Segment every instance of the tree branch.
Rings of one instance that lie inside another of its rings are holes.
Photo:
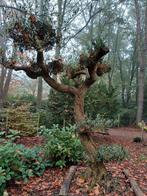
[[[38,79],[36,78],[43,75],[41,74],[43,74],[41,69],[40,69],[36,71],[35,72],[31,66],[23,66],[25,65],[20,66],[16,64],[17,63],[13,61],[11,62],[6,62],[1,66],[3,66],[8,69],[11,69],[17,71],[23,71],[27,74],[26,75],[33,79]]]
[[[67,75],[69,79],[73,79],[77,77],[78,76],[83,75],[87,75],[88,74],[88,70],[87,69],[77,70],[71,69],[67,69]]]
[[[77,93],[77,89],[74,87],[58,83],[57,81],[50,77],[48,73],[47,74],[48,69],[47,68],[43,62],[44,61],[43,56],[43,52],[41,51],[40,50],[37,54],[37,64],[32,64],[32,66],[20,66],[16,64],[16,61],[8,62],[4,63],[3,65],[5,68],[12,69],[16,71],[20,71],[20,70],[24,71],[27,75],[28,76],[33,79],[37,79],[37,77],[42,76],[47,83],[48,84],[53,88],[58,91],[60,92],[69,93],[75,95]]]
[[[93,56],[90,56],[88,60],[88,68],[87,66],[89,74],[90,77],[86,79],[83,85],[81,86],[88,88],[97,80],[97,76],[101,76],[102,75],[110,70],[110,68],[104,64],[98,64],[99,60],[110,51],[109,50],[107,47],[101,47],[100,49],[93,54]],[[104,69],[102,69],[104,68],[100,66],[103,65],[105,66]]]
[[[85,25],[78,31],[73,35],[65,42],[64,46],[73,38],[75,37],[87,27],[92,18],[102,11],[103,9],[104,8],[100,8],[100,9],[91,15],[90,16]]]
[[[44,63],[44,61],[43,50],[38,50],[37,53],[37,66],[41,69],[43,74],[46,75],[48,75],[49,71],[47,68],[47,67]]]
[[[69,93],[75,95],[77,93],[77,89],[74,87],[66,85],[59,83],[48,75],[49,76],[45,76],[43,75],[44,80],[48,83],[46,84],[48,84],[54,89],[60,92]]]
[[[16,7],[5,5],[0,5],[1,9],[2,8],[12,9],[20,12],[24,14],[27,14],[27,11],[21,9]]]

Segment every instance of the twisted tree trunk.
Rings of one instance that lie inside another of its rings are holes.
[[[90,131],[86,123],[81,123],[85,121],[84,104],[84,98],[85,92],[80,91],[75,97],[74,110],[75,120],[77,124],[79,124],[77,132],[82,145],[83,145],[85,151],[87,155],[90,169],[90,174],[93,178],[93,183],[92,181],[93,186],[96,182],[100,182],[102,178],[106,175],[106,169],[104,163],[97,160],[97,152],[98,148],[96,146],[91,134],[90,135]]]
[[[77,82],[74,86],[63,84],[65,83],[59,83],[54,79],[50,76],[48,66],[44,63],[44,59],[43,50],[38,50],[37,53],[37,59],[38,71],[32,69],[34,68],[30,66],[23,66],[25,65],[20,66],[11,63],[5,64],[6,69],[7,68],[17,70],[15,71],[21,70],[25,71],[28,76],[34,79],[35,79],[40,76],[42,76],[46,83],[54,89],[60,92],[72,94],[75,98],[74,109],[74,114],[76,123],[79,124],[78,136],[87,154],[89,161],[89,165],[91,169],[91,173],[93,178],[93,183],[100,181],[102,178],[106,173],[106,169],[103,163],[104,162],[98,162],[97,157],[97,149],[93,140],[92,136],[88,127],[83,121],[85,121],[84,106],[84,98],[87,91],[91,86],[97,79],[97,78],[110,71],[110,67],[108,65],[99,63],[100,59],[110,51],[107,47],[98,47],[86,57],[86,68],[85,67],[86,74],[86,78],[84,82],[83,81],[78,84],[77,86]],[[85,61],[81,56],[79,60],[80,65],[84,65],[83,64]],[[99,143],[102,144],[102,140],[99,140]]]

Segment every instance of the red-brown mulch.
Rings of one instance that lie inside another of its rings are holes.
[[[110,129],[109,133],[111,134],[112,138],[115,138],[115,142],[124,145],[124,147],[128,149],[130,155],[129,159],[121,163],[106,163],[107,170],[111,172],[114,178],[114,182],[119,184],[121,186],[116,186],[116,190],[107,194],[105,190],[101,189],[98,185],[93,188],[91,192],[88,193],[89,196],[103,195],[108,196],[133,196],[134,194],[131,189],[128,179],[125,176],[123,172],[124,169],[128,169],[131,174],[131,177],[134,178],[146,196],[147,194],[147,160],[143,158],[147,156],[147,146],[142,145],[142,143],[133,143],[133,137],[140,136],[140,132],[138,129],[130,128],[119,128],[115,129]],[[43,196],[58,195],[58,193],[68,168],[62,170],[60,169],[53,169],[53,168],[45,171],[44,175],[41,177],[34,177],[30,179],[28,183],[16,182],[16,184],[12,184],[8,189],[10,196],[15,196],[19,195],[24,196],[32,196],[30,195],[39,196]],[[74,195],[87,191],[91,178],[87,183],[81,176],[81,171],[87,168],[79,166],[75,175],[73,182],[72,181],[70,192],[76,194]],[[25,137],[16,142],[24,144],[27,147],[32,147],[35,145],[41,145],[43,141],[41,137]],[[145,139],[147,136],[145,133]],[[94,140],[97,140],[96,136]]]
[[[21,137],[17,139],[16,143],[18,144],[22,144],[26,146],[24,147],[31,148],[35,146],[41,146],[43,143],[43,137],[41,136],[36,136],[28,137],[24,136],[26,137]]]
[[[127,160],[121,163],[114,163],[116,162],[106,164],[107,170],[111,172],[113,177],[114,177],[114,183],[116,183],[115,191],[109,192],[104,192],[107,190],[102,189],[97,185],[93,190],[89,192],[89,196],[103,195],[110,196],[133,196],[134,194],[130,186],[129,180],[126,177],[123,172],[124,169],[128,169],[131,173],[131,177],[137,182],[139,186],[146,195],[147,195],[147,160],[141,160],[140,154],[144,155],[143,154],[147,156],[146,152],[146,147],[141,145],[142,144],[133,144],[135,143],[130,144],[129,142],[124,144],[124,145],[128,150],[130,154],[130,158]],[[81,171],[86,169],[84,168],[79,168],[73,181],[70,191],[73,192],[80,194],[81,192],[81,195],[88,190],[91,179],[89,177],[88,182],[84,180],[81,176]],[[116,181],[117,182],[119,183],[117,185]]]
[[[17,181],[9,186],[7,189],[9,195],[12,196],[57,196],[60,190],[61,185],[62,185],[65,174],[66,173],[68,168],[60,169],[55,168],[51,168],[51,169],[46,170],[43,175],[44,176],[38,177],[33,177],[26,183],[22,181]]]

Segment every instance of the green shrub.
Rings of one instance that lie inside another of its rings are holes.
[[[18,94],[14,96],[8,96],[8,99],[9,105],[13,105],[18,106],[22,105],[23,102],[23,104],[27,104],[31,103],[31,105],[34,105],[36,101],[36,97],[30,94],[25,93],[23,94]]]
[[[7,135],[6,134],[6,138],[11,140],[12,142],[19,138],[20,138],[20,132],[19,131],[10,129]]]
[[[25,104],[14,108],[9,108],[8,113],[8,127],[11,129],[15,130],[19,130],[20,134],[20,135],[25,136],[31,136],[35,135],[38,129],[39,121],[39,114],[37,113],[33,113],[29,111],[30,104]]]
[[[37,133],[38,135],[46,137],[49,133],[50,131],[50,129],[49,129],[44,126],[40,126]]]
[[[141,154],[139,158],[140,161],[147,161],[147,155],[145,154]]]
[[[26,148],[22,145],[18,145],[8,142],[0,146],[0,195],[2,194],[6,186],[7,182],[13,179],[14,180],[24,179],[25,181],[31,176],[38,175],[41,176],[47,166],[51,166],[51,163],[48,161],[44,161],[43,157],[42,157],[40,152],[41,152],[39,148],[28,149]]]
[[[136,107],[135,103],[130,103],[132,104],[129,104],[128,108],[122,107],[120,109],[119,115],[120,121],[120,125],[126,126],[130,125],[135,122],[136,114]]]
[[[128,156],[128,152],[120,145],[114,144],[112,145],[101,145],[98,149],[97,156],[97,160],[100,161],[108,162],[109,161],[121,161],[127,158]]]
[[[118,97],[118,89],[112,86],[110,88],[107,83],[102,80],[97,82],[89,89],[89,90],[86,95],[85,100],[85,109],[86,113],[94,119],[97,115],[98,113],[101,115],[105,114],[105,117],[113,119],[116,119],[120,106],[119,100]]]
[[[83,150],[80,142],[78,138],[76,137],[75,132],[75,126],[72,126],[64,127],[60,129],[58,125],[54,125],[51,129],[46,130],[43,135],[45,136],[46,140],[46,142],[43,148],[44,152],[46,157],[52,160],[52,162],[54,165],[62,168],[63,167],[70,164],[74,164],[81,160],[83,157]]]
[[[105,118],[105,117],[99,114],[98,114],[94,120],[89,118],[84,121],[82,121],[79,125],[78,123],[77,128],[81,128],[79,127],[84,126],[91,130],[96,131],[94,130],[98,130],[102,132],[106,132],[108,128],[112,127],[114,124],[115,123],[114,120]]]
[[[0,141],[6,141],[4,140],[8,141],[8,140],[13,142],[17,139],[20,138],[20,132],[16,130],[8,129],[0,129]]]
[[[20,132],[15,130],[9,129],[7,129],[3,128],[5,129],[0,129],[0,143],[7,142],[5,141],[9,142],[7,141],[14,142],[19,138],[20,138]]]
[[[133,137],[133,142],[139,143],[142,142],[142,138],[140,137],[135,137],[134,139]]]
[[[47,106],[48,114],[48,123],[47,127],[52,127],[54,123],[55,124],[60,124],[58,125],[63,126],[69,124],[73,124],[74,120],[73,111],[73,105],[74,103],[73,96],[70,95],[65,93],[58,92],[54,90],[52,90],[49,95],[48,102],[48,108]]]

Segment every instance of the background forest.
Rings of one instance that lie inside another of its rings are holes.
[[[20,0],[14,0],[6,1],[2,0],[0,4],[0,14],[1,30],[0,39],[1,45],[0,49],[1,55],[1,64],[5,63],[10,57],[14,59],[17,54],[17,60],[23,64],[34,55],[33,51],[23,51],[23,48],[16,49],[12,42],[4,33],[13,22],[14,18],[20,16],[25,18],[28,13],[33,13],[43,21],[50,21],[49,11],[53,18],[53,24],[57,29],[58,42],[51,53],[47,52],[45,54],[46,62],[53,58],[62,57],[70,66],[74,67],[79,57],[80,52],[89,50],[94,45],[93,40],[100,38],[98,41],[104,40],[110,51],[105,60],[111,67],[111,71],[93,85],[86,96],[85,103],[85,110],[87,115],[91,118],[96,119],[98,114],[105,119],[110,119],[113,123],[116,126],[133,124],[147,118],[147,91],[146,63],[147,45],[147,0],[108,0],[99,0],[95,1],[85,0],[84,1],[70,0],[45,1],[37,0],[26,1]],[[55,124],[65,125],[73,122],[72,102],[73,100],[70,95],[60,93],[50,89],[44,83],[41,77],[36,80],[31,80],[22,73],[17,72],[10,70],[6,70],[2,65],[0,68],[0,103],[1,107],[15,107],[24,104],[29,104],[29,109],[32,113],[38,111],[40,114],[40,124],[49,127]],[[56,79],[63,80],[68,83],[62,74]]]

